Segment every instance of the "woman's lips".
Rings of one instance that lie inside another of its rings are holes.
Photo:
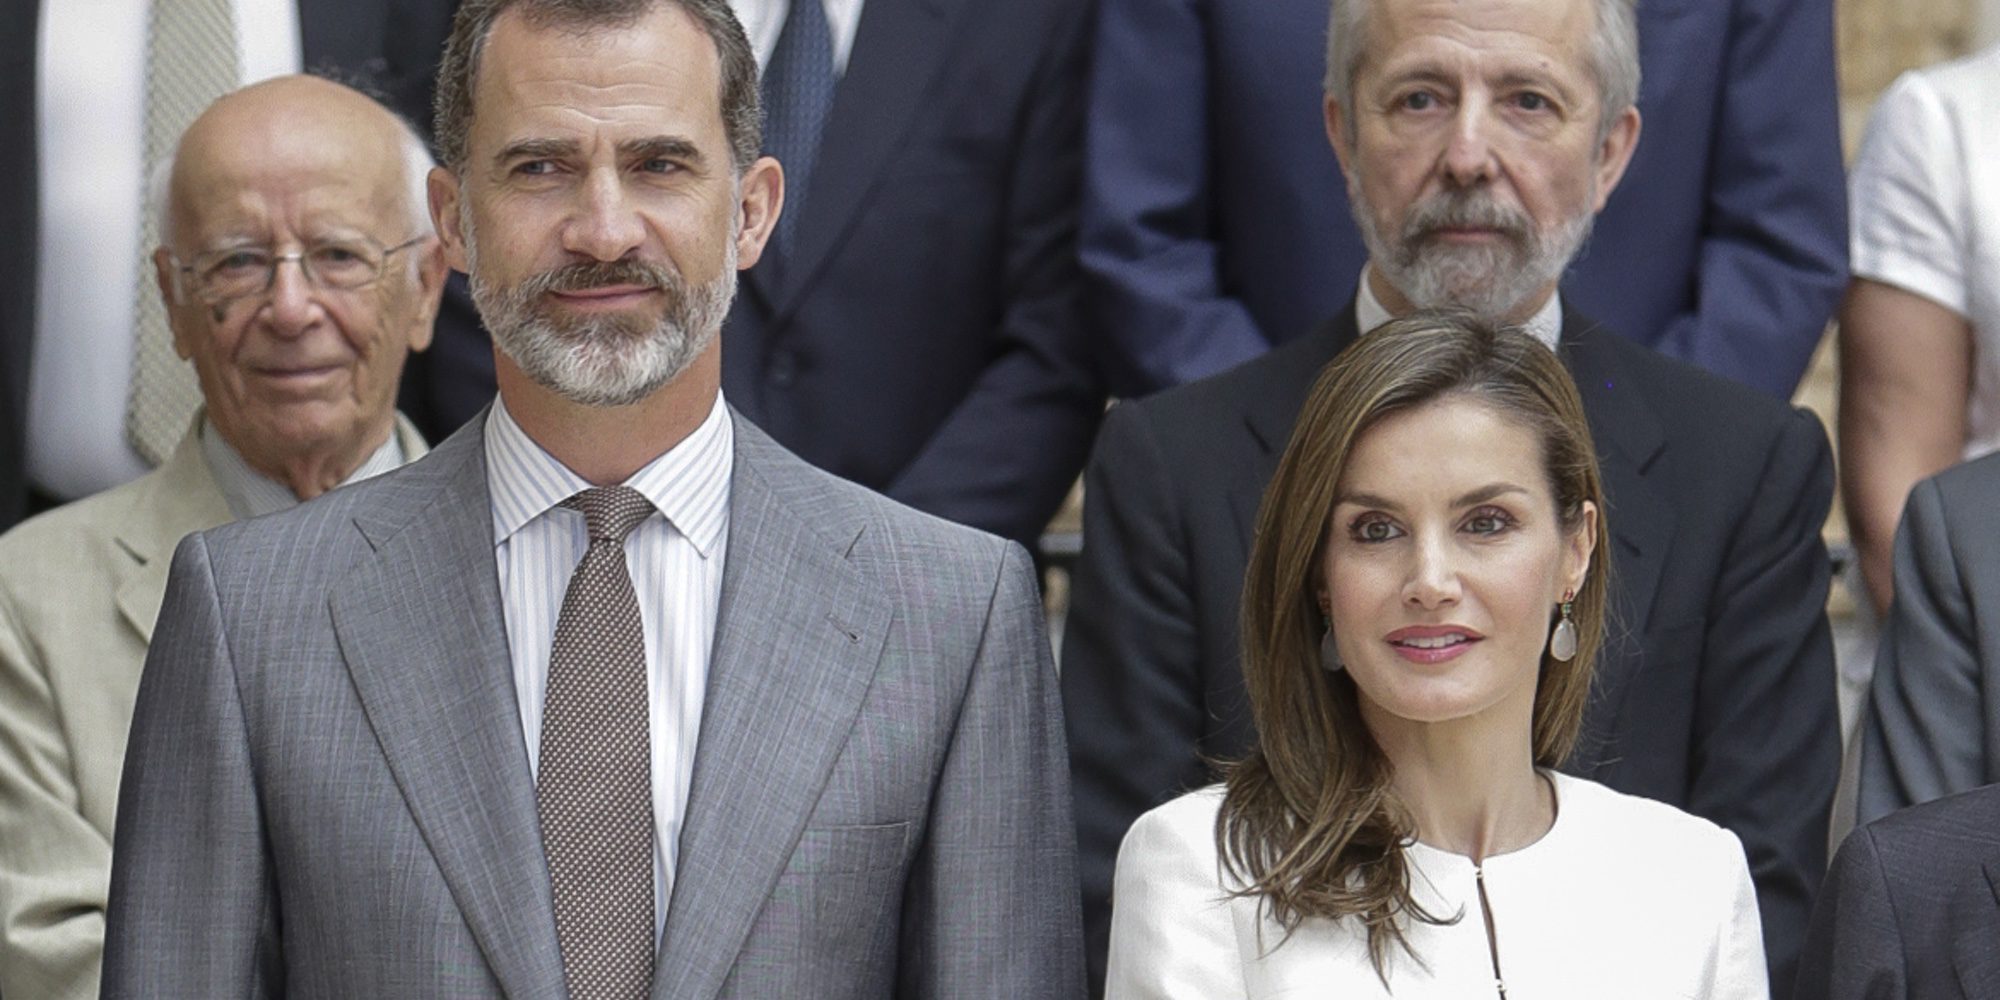
[[[1447,625],[1443,626],[1410,626],[1393,631],[1384,638],[1398,655],[1415,663],[1434,664],[1450,660],[1462,654],[1485,637],[1476,630],[1461,626]]]

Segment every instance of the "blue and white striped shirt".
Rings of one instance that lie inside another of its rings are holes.
[[[623,544],[642,618],[650,692],[651,784],[655,822],[655,932],[663,927],[689,789],[718,610],[727,544],[733,445],[733,423],[719,395],[709,415],[693,433],[624,482],[648,498],[659,512],[633,529]],[[589,545],[583,514],[555,506],[567,497],[592,486],[531,440],[496,399],[486,424],[485,445],[499,581],[519,708],[532,773],[538,774],[539,738],[555,626],[570,577]]]

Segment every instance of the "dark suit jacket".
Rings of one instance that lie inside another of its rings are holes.
[[[1824,860],[1826,825],[1839,764],[1832,653],[1824,610],[1830,571],[1820,532],[1831,502],[1833,469],[1824,431],[1812,416],[1647,350],[1570,311],[1563,319],[1563,353],[1591,420],[1607,495],[1614,616],[1572,772],[1699,814],[1734,831],[1743,842],[1757,887],[1773,975],[1786,988]],[[1118,407],[1107,417],[1086,477],[1085,539],[1061,661],[1086,900],[1086,925],[1100,976],[1108,931],[1108,899],[1117,845],[1137,815],[1180,791],[1213,780],[1205,761],[1239,757],[1255,740],[1238,660],[1238,604],[1256,510],[1311,382],[1325,363],[1357,336],[1351,307],[1317,331],[1226,374]]]
[[[337,77],[381,91],[387,103],[427,136],[431,133],[436,70],[459,0],[298,0],[305,70],[332,70]],[[490,339],[479,322],[462,276],[453,274],[436,319],[431,347],[406,362],[397,406],[432,441],[440,441],[490,402],[495,392]]]
[[[38,200],[36,146],[36,61],[39,3],[12,3],[0,8],[0,38],[13,41],[0,46],[0,175],[9,179],[0,192],[0,284],[0,532],[19,520],[25,511],[27,494],[25,470],[25,419],[37,286]]]
[[[1326,0],[1102,0],[1092,84],[1082,243],[1093,316],[1103,329],[1118,395],[1137,395],[1212,374],[1305,333],[1344,303],[1367,255],[1350,220],[1344,185],[1321,121],[1327,14]],[[1804,371],[1845,282],[1847,246],[1830,0],[1646,0],[1639,4],[1644,132],[1628,172],[1599,218],[1594,236],[1566,284],[1576,306],[1629,337],[1733,379],[1788,398]]]
[[[1077,308],[1080,276],[1074,247],[1086,35],[1092,0],[868,0],[833,108],[781,282],[763,264],[750,272],[724,329],[724,383],[728,400],[784,444],[818,466],[932,513],[1026,542],[1031,547],[1082,465],[1102,404]]]
[[[35,119],[37,19],[41,6],[55,0],[28,0],[4,5],[0,17],[0,161],[10,179],[0,200],[0,233],[8,237],[0,247],[0,379],[0,531],[19,519],[25,498],[26,399],[35,329],[34,294],[37,287],[37,128]],[[304,69],[325,72],[378,93],[390,107],[428,134],[436,64],[458,0],[298,0]],[[491,349],[459,282],[440,310],[433,347],[407,365],[400,405],[433,441],[455,427],[492,398]]]
[[[1795,1000],[1993,1000],[2000,997],[2000,785],[1984,787],[1900,811],[1854,831],[1839,850],[1816,905],[1800,971]]]

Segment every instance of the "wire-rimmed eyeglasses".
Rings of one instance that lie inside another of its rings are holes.
[[[424,233],[387,249],[371,237],[363,235],[318,241],[296,252],[277,254],[270,247],[254,246],[228,247],[200,253],[183,266],[173,257],[184,280],[189,282],[196,296],[207,305],[221,305],[244,297],[260,296],[272,289],[278,266],[287,261],[297,261],[307,282],[324,290],[356,290],[380,280],[390,256],[430,238]]]

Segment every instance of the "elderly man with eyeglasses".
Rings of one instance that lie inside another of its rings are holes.
[[[97,997],[117,790],[141,667],[164,594],[169,558],[184,534],[276,511],[419,457],[424,441],[393,406],[406,354],[428,346],[446,272],[423,194],[431,161],[422,141],[386,108],[350,88],[312,77],[286,77],[249,87],[220,99],[190,126],[155,198],[164,243],[153,257],[178,353],[194,365],[206,404],[169,461],[141,479],[47,513],[0,537],[0,996]]]

